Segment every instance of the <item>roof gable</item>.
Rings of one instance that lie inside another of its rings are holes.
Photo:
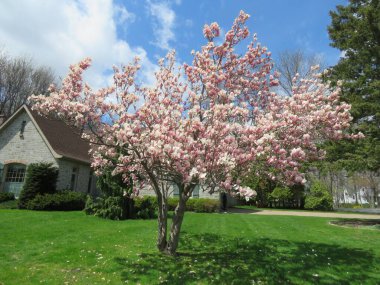
[[[87,164],[90,163],[90,157],[88,153],[90,147],[88,142],[84,141],[81,137],[79,130],[72,128],[61,121],[56,119],[44,117],[40,115],[25,105],[23,105],[9,118],[0,126],[0,132],[16,118],[18,114],[24,111],[28,114],[36,128],[48,146],[55,158],[66,158],[82,162]]]

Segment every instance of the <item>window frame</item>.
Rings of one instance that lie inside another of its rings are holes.
[[[5,183],[22,183],[25,181],[26,173],[26,165],[18,163],[12,163],[6,165],[6,171],[4,171],[5,175],[4,180]],[[2,169],[1,174],[3,171]]]

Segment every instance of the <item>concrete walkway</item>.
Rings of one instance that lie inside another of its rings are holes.
[[[337,218],[341,218],[364,219],[376,219],[380,220],[380,215],[366,214],[347,214],[343,213],[325,212],[300,211],[286,211],[278,210],[280,211],[270,210],[252,210],[233,208],[228,210],[231,213],[242,213],[258,215],[264,215],[287,216],[299,216],[316,217]]]

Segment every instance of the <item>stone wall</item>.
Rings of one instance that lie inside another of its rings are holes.
[[[16,163],[28,164],[38,162],[50,162],[57,166],[58,166],[57,160],[54,157],[46,144],[34,125],[27,113],[23,111],[7,126],[0,133],[0,160],[1,164]],[[26,122],[23,134],[21,137],[20,132],[23,120]]]
[[[88,186],[90,175],[91,170],[89,165],[82,164],[75,161],[68,160],[64,159],[60,159],[58,162],[59,166],[59,175],[57,185],[57,189],[70,189],[71,185],[71,180],[74,168],[76,171],[76,181],[73,190],[84,193],[88,193]],[[95,175],[93,177],[90,189],[90,193],[95,193]]]

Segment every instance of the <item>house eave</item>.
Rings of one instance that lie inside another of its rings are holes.
[[[23,111],[25,111],[29,117],[33,124],[37,130],[37,131],[42,138],[44,142],[55,159],[64,159],[76,162],[83,164],[90,165],[92,161],[88,160],[79,158],[68,155],[64,153],[60,153],[56,151],[55,150],[52,146],[35,119],[33,115],[27,106],[24,104],[18,109],[5,121],[0,126],[0,132],[1,132]]]
[[[40,128],[38,124],[35,120],[29,109],[24,105],[23,106],[24,108],[31,119],[31,120],[39,133],[48,147],[54,157],[54,158],[59,159],[63,158],[63,155],[62,155],[58,153],[54,150],[44,134]]]
[[[0,132],[2,132],[23,110],[27,113],[33,124],[36,128],[38,132],[49,149],[52,154],[54,158],[58,159],[63,158],[63,156],[57,153],[52,147],[44,134],[33,117],[31,113],[28,109],[24,103],[17,111],[16,111],[4,122],[0,126]]]

